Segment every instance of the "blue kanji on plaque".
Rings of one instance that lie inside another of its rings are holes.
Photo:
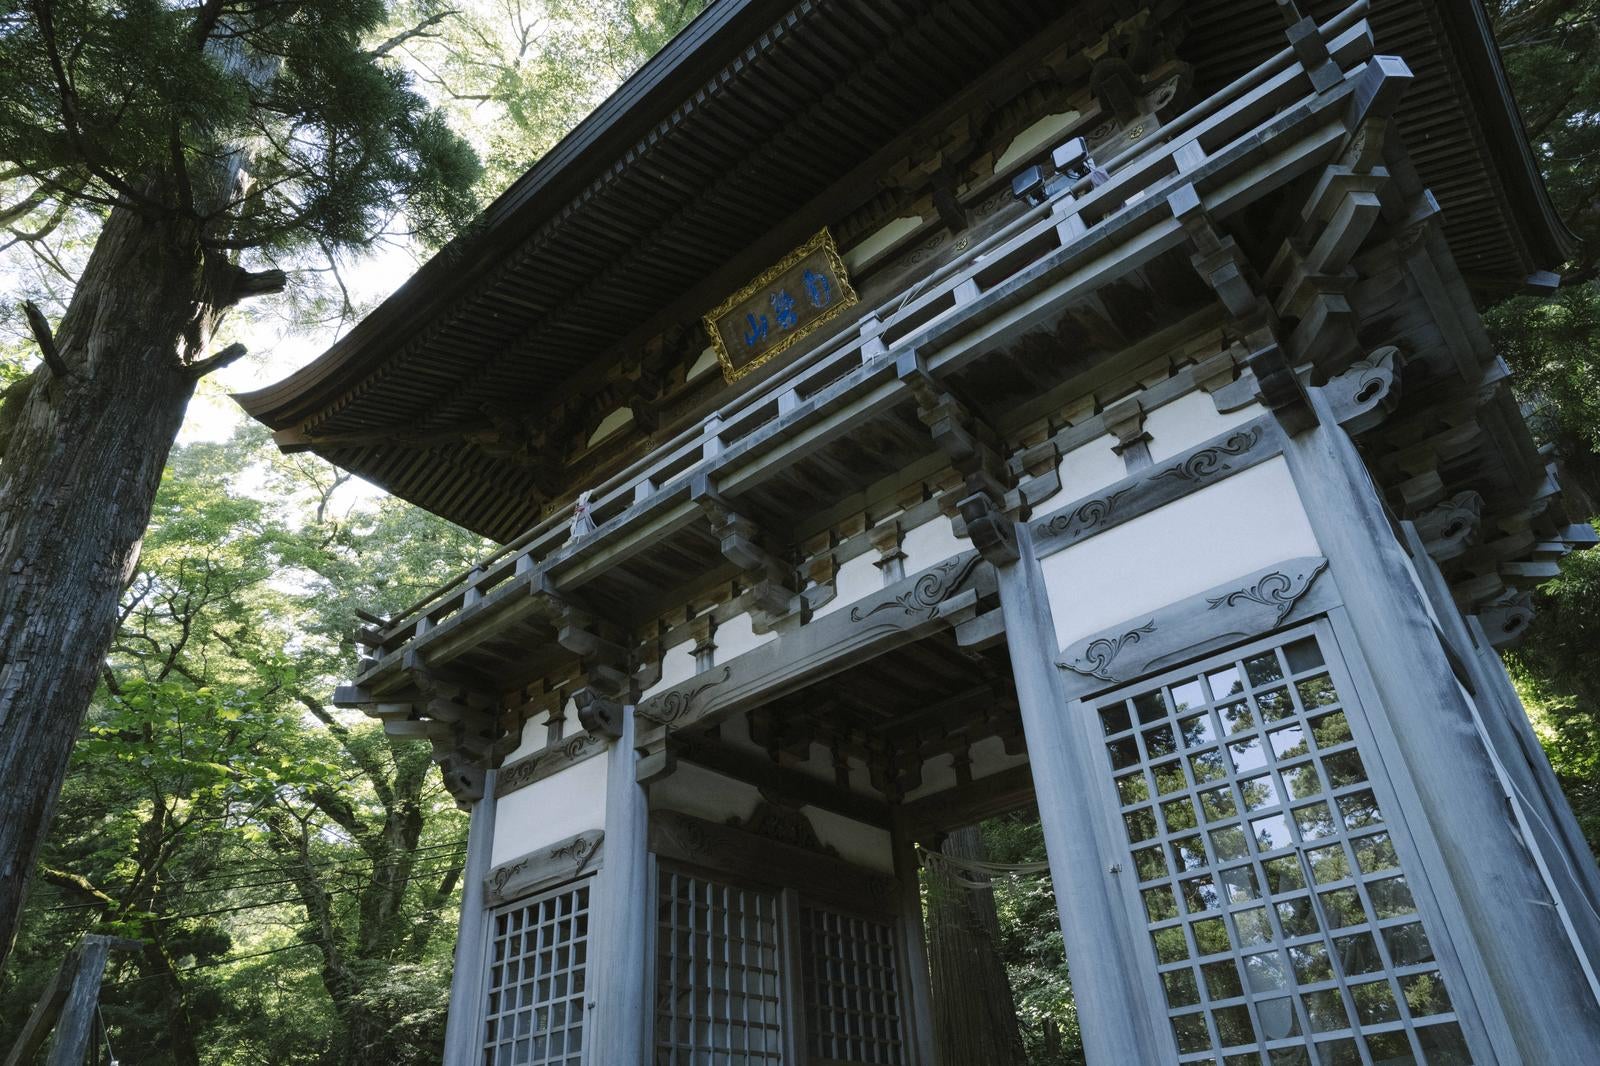
[[[767,316],[763,314],[758,318],[751,312],[745,316],[749,327],[743,335],[744,342],[747,347],[754,347],[767,338],[769,331],[769,326]]]
[[[726,380],[734,381],[796,343],[859,301],[829,232],[822,230],[702,317]]]
[[[795,309],[796,301],[787,290],[779,290],[771,294],[770,301],[776,314],[779,327],[786,330],[797,324],[798,316]]]
[[[803,275],[803,281],[809,301],[814,308],[825,308],[833,299],[833,288],[832,284],[826,275],[807,268]]]

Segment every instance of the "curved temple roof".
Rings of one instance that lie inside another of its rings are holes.
[[[980,76],[1069,21],[1110,20],[1137,5],[1083,0],[1067,12],[1054,0],[714,0],[710,7],[354,330],[311,364],[281,382],[236,398],[288,448],[309,448],[387,489],[467,527],[506,541],[541,517],[536,473],[481,446],[475,434],[495,407],[533,416],[547,408],[557,387],[600,370],[665,327],[696,316],[810,233],[872,196],[881,169],[904,154],[911,131]],[[1446,237],[1467,279],[1490,290],[1513,287],[1570,255],[1572,237],[1556,219],[1532,159],[1481,6],[1472,0],[1374,0],[1371,16],[1379,50],[1402,55],[1419,75],[1400,112],[1400,127],[1423,181],[1441,201]],[[1202,94],[1283,47],[1282,22],[1273,0],[1192,0],[1181,5],[1190,27],[1182,51],[1195,66]],[[1303,5],[1323,19],[1345,5],[1333,2]]]

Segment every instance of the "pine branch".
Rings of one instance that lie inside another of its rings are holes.
[[[246,355],[248,350],[244,344],[236,342],[229,345],[214,355],[187,365],[184,370],[193,378],[198,379],[208,374],[226,367]]]
[[[43,356],[46,365],[57,379],[64,380],[71,377],[71,373],[58,348],[48,321],[41,310],[31,301],[24,301],[22,307],[30,328]]]

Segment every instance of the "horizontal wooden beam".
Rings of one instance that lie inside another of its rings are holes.
[[[703,736],[680,736],[669,738],[668,749],[678,759],[759,787],[770,787],[798,805],[813,806],[860,822],[888,829],[890,821],[890,809],[886,801],[830,783],[806,772],[778,764],[761,756]]]
[[[1034,784],[1030,765],[1021,765],[979,778],[970,783],[903,804],[900,812],[908,831],[914,836],[925,836],[971,825],[1030,804],[1034,801]]]

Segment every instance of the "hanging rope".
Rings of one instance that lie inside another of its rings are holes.
[[[97,1002],[96,1009],[99,1030],[106,1047],[108,1066],[119,1066],[110,1042],[108,1029],[104,1021],[103,1014]]]
[[[958,859],[918,846],[917,851],[920,865],[925,869],[963,887],[974,889],[993,889],[993,878],[1015,879],[1048,875],[1048,862],[1002,863],[971,859]]]

